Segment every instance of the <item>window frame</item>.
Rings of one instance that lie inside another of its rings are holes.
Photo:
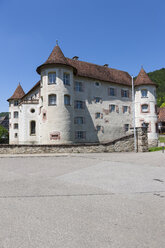
[[[110,113],[116,112],[116,105],[115,104],[111,104],[110,103],[109,108]]]
[[[35,120],[31,120],[30,123],[30,136],[36,136],[36,121]],[[35,124],[33,128],[34,128],[34,132],[32,132],[32,123],[34,123]]]
[[[64,72],[63,75],[63,84],[66,86],[70,86],[71,82],[70,84],[70,73],[66,72]],[[65,76],[69,76],[69,81],[67,78],[66,80]],[[68,82],[66,81],[68,80]]]
[[[149,104],[145,103],[141,105],[141,113],[149,113]],[[144,106],[147,106],[147,110],[145,112],[143,109]]]
[[[64,104],[65,106],[71,106],[71,98],[70,95],[67,94],[64,95]],[[66,101],[66,98],[67,100],[69,99],[68,103],[65,102]],[[68,99],[67,98],[68,98]]]
[[[141,94],[141,98],[148,98],[148,90],[146,89],[141,89]],[[143,95],[142,91],[143,93],[145,90],[146,94],[146,95],[143,96]]]
[[[55,94],[51,94],[49,95],[48,96],[48,106],[56,106],[57,104],[57,95]],[[51,96],[52,98],[54,95],[55,99],[55,103],[53,104],[50,103]]]
[[[49,72],[48,75],[48,85],[51,85],[56,84],[56,72]],[[53,74],[55,74],[55,80],[54,80],[52,84],[49,80],[49,76]]]
[[[78,130],[76,131],[75,132],[75,139],[78,140],[82,140],[86,139],[86,131],[80,130],[81,131]]]
[[[13,117],[14,119],[18,119],[19,117],[19,112],[18,111],[14,111],[13,113]],[[17,116],[15,115],[17,112]]]
[[[19,129],[19,124],[18,123],[14,123],[14,129]]]
[[[77,92],[83,92],[84,90],[83,86],[83,82],[79,81],[75,81],[74,86],[74,90]],[[77,84],[81,84],[82,85],[77,85]]]
[[[83,125],[85,122],[85,118],[82,116],[76,116],[74,119],[74,124],[81,125]],[[83,121],[77,121],[81,119]]]
[[[74,109],[80,110],[81,108],[81,110],[85,109],[85,102],[81,100],[75,100],[74,105]]]

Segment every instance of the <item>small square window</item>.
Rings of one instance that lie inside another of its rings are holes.
[[[123,106],[123,113],[127,113],[128,111],[128,106]]]
[[[76,92],[83,92],[83,83],[78,81],[75,82],[75,87],[74,88]]]
[[[125,124],[124,127],[125,132],[127,132],[129,129],[129,124]]]
[[[84,117],[78,116],[80,117],[75,117],[74,122],[76,124],[84,124]]]
[[[14,129],[18,129],[18,123],[14,123]]]
[[[108,90],[109,96],[116,96],[116,92],[115,88],[109,88]]]
[[[121,93],[121,97],[128,98],[129,96],[129,90],[123,90],[122,88]]]
[[[141,109],[143,113],[148,112],[148,108],[149,109],[147,104],[143,104],[141,107]]]
[[[103,100],[99,97],[95,97],[94,101],[96,102],[94,103],[101,103],[102,101]]]
[[[18,137],[18,133],[15,133],[14,136],[16,139]]]
[[[18,118],[19,112],[18,111],[14,111],[14,118]]]
[[[96,131],[101,131],[101,126],[99,125],[96,126]]]
[[[79,140],[84,139],[85,139],[86,135],[86,132],[84,131],[76,131],[75,134],[75,138]]]
[[[101,118],[101,114],[102,113],[98,112],[96,113],[95,114],[95,118],[97,119]]]
[[[110,112],[115,112],[116,106],[114,105],[110,105]]]
[[[147,98],[148,91],[146,89],[142,89],[144,90],[141,90],[141,97],[143,98]]]

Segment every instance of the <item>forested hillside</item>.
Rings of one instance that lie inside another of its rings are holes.
[[[148,73],[148,75],[152,81],[156,83],[158,87],[157,88],[157,103],[160,108],[161,104],[165,102],[165,68],[161,68],[163,69],[158,70]]]

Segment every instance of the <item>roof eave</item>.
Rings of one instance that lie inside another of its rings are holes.
[[[70,67],[74,70],[73,71],[75,75],[77,73],[77,69],[71,65],[67,64],[59,63],[45,63],[47,64],[43,64],[38,67],[37,68],[36,70],[39,75],[41,74],[41,70],[45,67],[49,68],[47,67],[59,66],[63,66]]]

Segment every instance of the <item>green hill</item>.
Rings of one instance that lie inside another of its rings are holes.
[[[2,117],[10,114],[7,112],[1,112],[0,115],[0,117]]]
[[[157,88],[157,103],[159,107],[160,107],[163,102],[165,102],[165,68],[162,68],[162,69],[151,72],[148,73],[148,75],[152,81],[156,83],[158,87]]]

